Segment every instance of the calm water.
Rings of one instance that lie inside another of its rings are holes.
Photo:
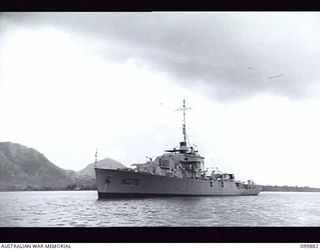
[[[227,197],[180,197],[140,199],[124,199],[98,200],[96,191],[34,191],[32,192],[0,192],[0,227],[7,227],[45,227],[49,226],[60,227],[67,226],[78,227],[147,226],[320,226],[320,193],[294,193],[262,192],[259,196]]]

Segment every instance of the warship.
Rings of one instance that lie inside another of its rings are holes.
[[[183,111],[183,122],[182,127],[183,139],[178,148],[174,148],[169,150],[165,150],[165,153],[159,156],[154,159],[150,158],[146,163],[132,164],[133,168],[111,169],[101,168],[97,167],[97,152],[96,150],[95,169],[98,197],[99,199],[123,197],[148,197],[171,196],[231,196],[258,195],[261,190],[261,186],[257,185],[252,181],[243,182],[236,180],[234,174],[220,172],[219,170],[215,170],[210,173],[204,168],[204,158],[187,142],[186,123],[186,105],[184,99],[183,104],[180,110]]]

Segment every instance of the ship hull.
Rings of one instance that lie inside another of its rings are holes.
[[[246,188],[238,187],[235,182],[231,181],[204,180],[170,177],[131,171],[104,169],[95,168],[98,196],[99,199],[125,197],[158,197],[181,196],[229,196],[252,195],[258,195],[261,190],[261,188],[257,186],[253,186]]]

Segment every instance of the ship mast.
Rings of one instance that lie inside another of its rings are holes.
[[[177,109],[180,111],[183,111],[183,120],[182,129],[184,141],[183,140],[185,146],[187,143],[186,125],[186,112],[184,112],[188,109],[191,109],[187,107],[186,108],[185,99],[183,99],[183,105],[181,109]]]
[[[183,128],[182,126],[183,130],[184,141],[186,144],[186,124],[185,109],[186,111],[185,99],[183,99]]]
[[[94,168],[98,167],[97,166],[97,159],[98,153],[98,149],[96,149],[95,156]]]

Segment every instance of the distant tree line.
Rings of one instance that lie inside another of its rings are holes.
[[[59,187],[41,186],[42,187],[36,186],[26,186],[28,187],[20,186],[13,186],[13,185],[5,187],[0,187],[0,191],[56,191],[75,190],[95,190],[97,189],[95,184],[87,185],[83,185],[71,184],[65,187]]]
[[[293,186],[286,186],[268,185],[263,185],[262,187],[262,191],[272,191],[289,192],[320,192],[320,188],[314,188],[306,186],[305,187]]]

